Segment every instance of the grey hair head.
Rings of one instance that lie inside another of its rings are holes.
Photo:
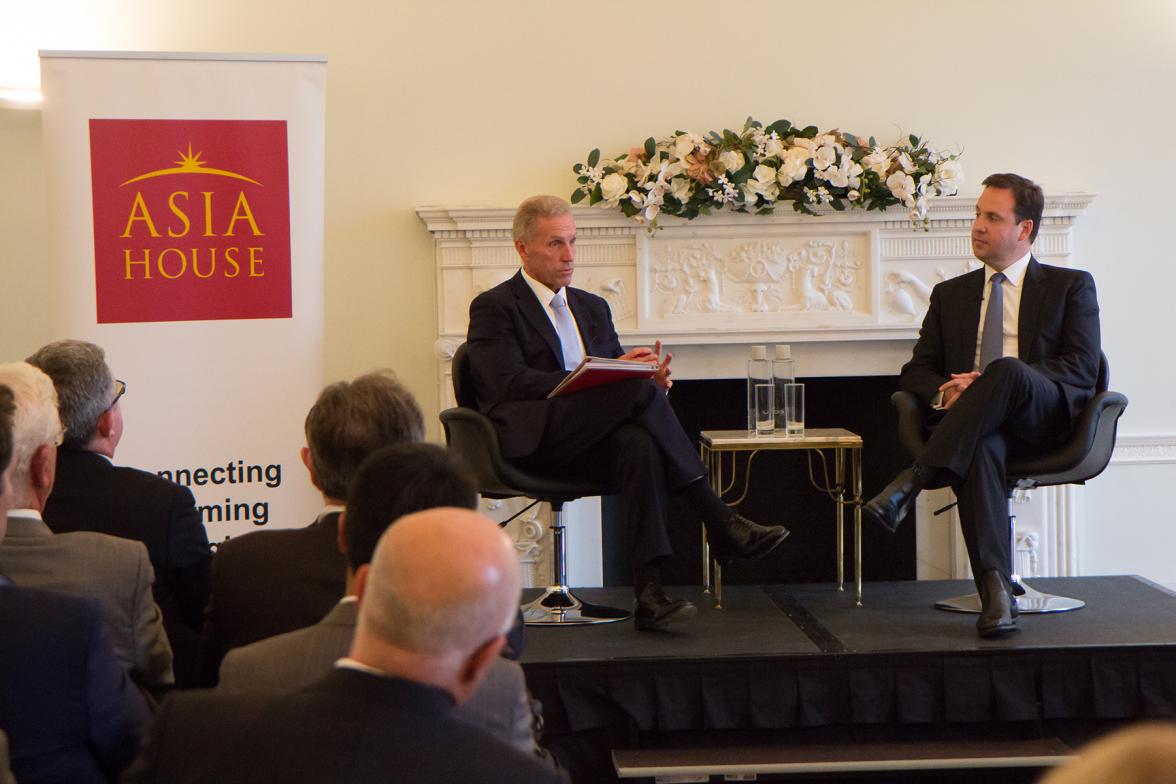
[[[35,452],[44,444],[55,444],[62,429],[59,417],[57,397],[52,381],[45,373],[25,362],[0,363],[0,384],[8,387],[14,396],[16,407],[13,422],[13,442],[10,469],[10,479],[15,492],[19,494],[28,483],[31,461]]]
[[[66,430],[64,445],[68,448],[81,448],[87,445],[97,433],[98,421],[104,412],[111,407],[114,397],[114,379],[106,363],[103,349],[95,344],[78,340],[60,340],[44,346],[27,359],[28,363],[40,369],[51,378],[57,391],[61,421]]]
[[[549,195],[539,195],[530,197],[522,202],[517,209],[514,218],[512,228],[512,240],[526,240],[531,235],[538,219],[556,217],[571,214],[571,208],[568,202],[560,197]]]

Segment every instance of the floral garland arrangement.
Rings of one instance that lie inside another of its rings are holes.
[[[659,141],[649,137],[641,147],[602,162],[598,148],[573,167],[578,183],[570,202],[619,208],[625,215],[656,228],[659,214],[691,219],[724,208],[746,213],[771,214],[779,201],[790,200],[795,211],[816,216],[815,207],[826,205],[841,212],[848,207],[878,210],[899,204],[907,206],[912,226],[927,228],[927,198],[938,195],[955,195],[964,175],[958,153],[935,150],[914,133],[892,146],[879,146],[872,136],[866,143],[853,134],[838,130],[822,132],[815,126],[800,128],[783,119],[766,126],[749,116],[741,133],[728,130],[701,135],[681,130]]]

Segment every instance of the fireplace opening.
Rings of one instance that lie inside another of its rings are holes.
[[[754,458],[749,494],[737,510],[757,522],[786,524],[792,534],[779,550],[760,562],[734,564],[723,572],[726,584],[763,584],[833,582],[836,577],[834,502],[810,485],[805,451],[766,451]],[[806,386],[806,427],[841,427],[862,436],[863,497],[868,499],[910,462],[897,443],[897,419],[888,399],[897,388],[897,377],[800,378]],[[676,381],[669,397],[687,433],[697,442],[699,431],[746,428],[746,382],[742,379]],[[863,580],[903,580],[916,578],[915,520],[909,518],[895,534],[888,533],[866,519],[863,523]],[[663,569],[663,582],[671,586],[701,583],[701,525],[684,500],[675,497],[671,502],[669,526],[674,555]],[[602,513],[603,578],[606,585],[632,584],[629,550],[620,515],[620,497],[603,498]],[[852,517],[847,509],[845,517],[845,577],[848,585],[853,578]],[[730,496],[737,497],[742,489],[747,453],[739,454],[739,479]],[[820,463],[814,463],[814,475],[820,478]]]

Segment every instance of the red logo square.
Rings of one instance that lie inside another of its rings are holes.
[[[90,132],[94,224],[97,322],[108,323],[272,318],[289,318],[292,314],[287,134],[286,121],[91,119]]]

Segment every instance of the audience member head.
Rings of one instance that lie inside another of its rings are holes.
[[[379,448],[393,444],[417,442],[423,439],[423,417],[415,400],[389,370],[363,375],[349,382],[338,382],[323,389],[304,422],[307,445],[301,455],[311,473],[312,481],[326,498],[341,502],[345,499],[349,483],[365,458]]]
[[[11,460],[13,448],[13,421],[15,410],[15,405],[12,391],[6,385],[0,385],[0,541],[2,541],[6,532],[6,519],[12,495],[8,470]]]
[[[94,451],[101,451],[111,456],[121,437],[121,417],[118,405],[122,387],[115,380],[106,362],[103,349],[95,344],[78,340],[60,340],[44,346],[28,358],[27,362],[40,369],[51,378],[57,392],[60,416],[65,432],[63,446],[70,449],[87,449],[101,442]]]
[[[477,491],[471,478],[445,449],[431,443],[397,444],[380,449],[367,458],[357,472],[350,486],[347,508],[341,528],[342,545],[352,572],[370,562],[380,537],[391,524],[404,515],[437,507],[476,508]]]
[[[56,446],[60,443],[62,432],[57,406],[57,397],[51,379],[40,370],[24,362],[0,363],[0,383],[10,388],[15,400],[15,414],[13,420],[13,446],[9,474],[12,490],[10,508],[29,508],[41,510],[52,489],[56,465]]]
[[[448,691],[460,705],[474,693],[487,667],[498,654],[515,619],[521,584],[518,560],[510,540],[492,521],[468,509],[438,508],[403,516],[382,535],[369,566],[361,567],[359,619],[351,651],[352,658],[393,675],[429,684]]]
[[[1042,188],[1031,180],[1013,173],[995,173],[985,178],[982,183],[987,188],[1005,189],[1011,193],[1016,222],[1032,221],[1032,227],[1027,239],[1030,244],[1036,239],[1041,223],[1044,207],[1044,197]]]
[[[1080,750],[1078,758],[1054,770],[1042,780],[1042,784],[1176,784],[1176,723],[1146,723],[1132,726],[1109,735]]]

